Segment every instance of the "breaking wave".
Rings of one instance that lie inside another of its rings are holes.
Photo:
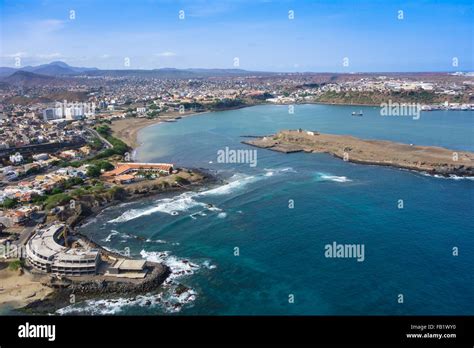
[[[102,239],[101,240],[101,241],[106,242],[110,242],[113,236],[120,234],[121,233],[115,230],[111,230],[111,232],[106,238]]]
[[[156,294],[139,295],[131,298],[123,298],[92,300],[87,300],[79,306],[71,305],[57,310],[56,313],[62,315],[78,314],[99,315],[109,315],[118,314],[128,307],[140,306],[138,307],[159,307],[166,312],[179,312],[183,307],[183,306],[192,302],[196,299],[196,292],[192,289],[184,287],[182,288],[176,288],[174,292],[163,292]]]
[[[247,176],[240,174],[235,174],[230,178],[230,182],[224,185],[205,191],[197,193],[197,196],[204,196],[224,195],[229,194],[244,187],[249,184],[257,181],[261,178],[258,176]]]
[[[168,266],[171,271],[171,275],[166,279],[165,284],[172,284],[175,279],[185,276],[191,275],[195,273],[200,267],[199,265],[187,259],[181,258],[171,255],[169,251],[153,252],[155,251],[148,252],[143,249],[140,253],[142,258],[152,262],[162,263]]]
[[[217,268],[209,260],[205,260],[202,264],[198,264],[187,259],[174,256],[168,251],[155,252],[142,250],[140,254],[145,260],[165,264],[170,268],[171,274],[163,284],[163,291],[153,294],[140,295],[130,298],[123,298],[87,300],[79,304],[68,306],[57,310],[56,313],[61,315],[76,314],[103,315],[109,315],[121,313],[127,308],[134,307],[156,307],[161,308],[164,312],[175,313],[180,312],[185,305],[189,305],[194,302],[197,296],[197,292],[193,289],[180,284],[177,280],[182,277],[191,275],[202,268],[211,270]]]
[[[132,209],[125,212],[117,218],[107,221],[110,223],[119,223],[129,221],[138,218],[138,217],[150,215],[159,212],[166,213],[172,215],[176,215],[175,212],[182,212],[194,207],[200,206],[203,207],[207,205],[205,203],[197,202],[192,198],[197,194],[193,192],[186,192],[172,198],[167,198],[161,199],[157,201],[158,205],[147,208],[139,209]]]
[[[233,175],[229,180],[229,182],[221,186],[200,192],[185,192],[177,196],[170,198],[165,198],[157,200],[155,205],[150,207],[138,209],[131,209],[123,213],[118,217],[107,222],[109,223],[119,223],[126,222],[144,216],[150,215],[159,212],[175,216],[182,212],[198,207],[204,208],[210,211],[222,212],[223,209],[195,200],[201,198],[211,196],[227,195],[242,189],[249,184],[263,179],[278,173],[295,172],[293,168],[289,167],[284,168],[266,169],[264,174],[250,176],[238,173]],[[205,212],[198,212],[199,215],[205,216]],[[218,214],[219,219],[227,215]],[[190,215],[194,219],[196,213]]]
[[[448,176],[445,176],[437,174],[430,174],[426,172],[420,172],[421,175],[425,176],[432,177],[440,179],[455,180],[469,180],[474,181],[474,177],[470,176],[463,177],[461,176],[457,176],[452,174]]]
[[[349,182],[353,181],[345,176],[338,176],[330,175],[322,173],[317,173],[316,176],[316,180],[319,181],[330,181],[342,183]]]

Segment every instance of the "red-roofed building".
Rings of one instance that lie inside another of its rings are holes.
[[[125,179],[125,177],[128,182],[131,178],[126,175],[143,171],[144,172],[149,172],[158,173],[164,175],[168,175],[172,173],[174,169],[173,164],[163,163],[118,163],[116,167],[112,170],[102,174],[102,177],[114,180],[118,177],[123,177],[120,179]]]

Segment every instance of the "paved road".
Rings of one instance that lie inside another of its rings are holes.
[[[103,137],[95,130],[90,128],[86,128],[88,132],[100,139],[104,144],[107,148],[113,148],[113,145],[107,140]]]

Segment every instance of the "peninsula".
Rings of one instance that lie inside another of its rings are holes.
[[[450,150],[445,148],[432,146],[423,146],[411,144],[404,144],[390,141],[362,139],[346,135],[321,134],[315,131],[305,131],[300,130],[285,130],[273,135],[255,138],[242,143],[258,147],[286,153],[299,152],[328,153],[338,158],[354,163],[387,166],[419,171],[437,175],[447,176],[451,175],[462,176],[474,176],[474,153],[470,152]]]

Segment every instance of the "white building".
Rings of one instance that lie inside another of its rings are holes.
[[[14,164],[18,164],[22,162],[23,162],[23,157],[20,153],[16,153],[9,156],[9,158],[10,162]]]
[[[26,246],[26,255],[28,263],[34,268],[39,271],[50,273],[72,276],[78,276],[86,274],[96,274],[100,259],[99,251],[95,249],[75,248],[69,248],[63,245],[64,239],[62,235],[65,226],[60,224],[50,226],[48,229],[38,231],[28,242]]]
[[[43,110],[43,119],[46,121],[50,121],[59,119],[74,120],[78,120],[83,119],[87,117],[93,116],[95,112],[95,106],[92,102],[91,106],[87,103],[69,103],[65,102],[63,103],[57,103],[56,107]]]

